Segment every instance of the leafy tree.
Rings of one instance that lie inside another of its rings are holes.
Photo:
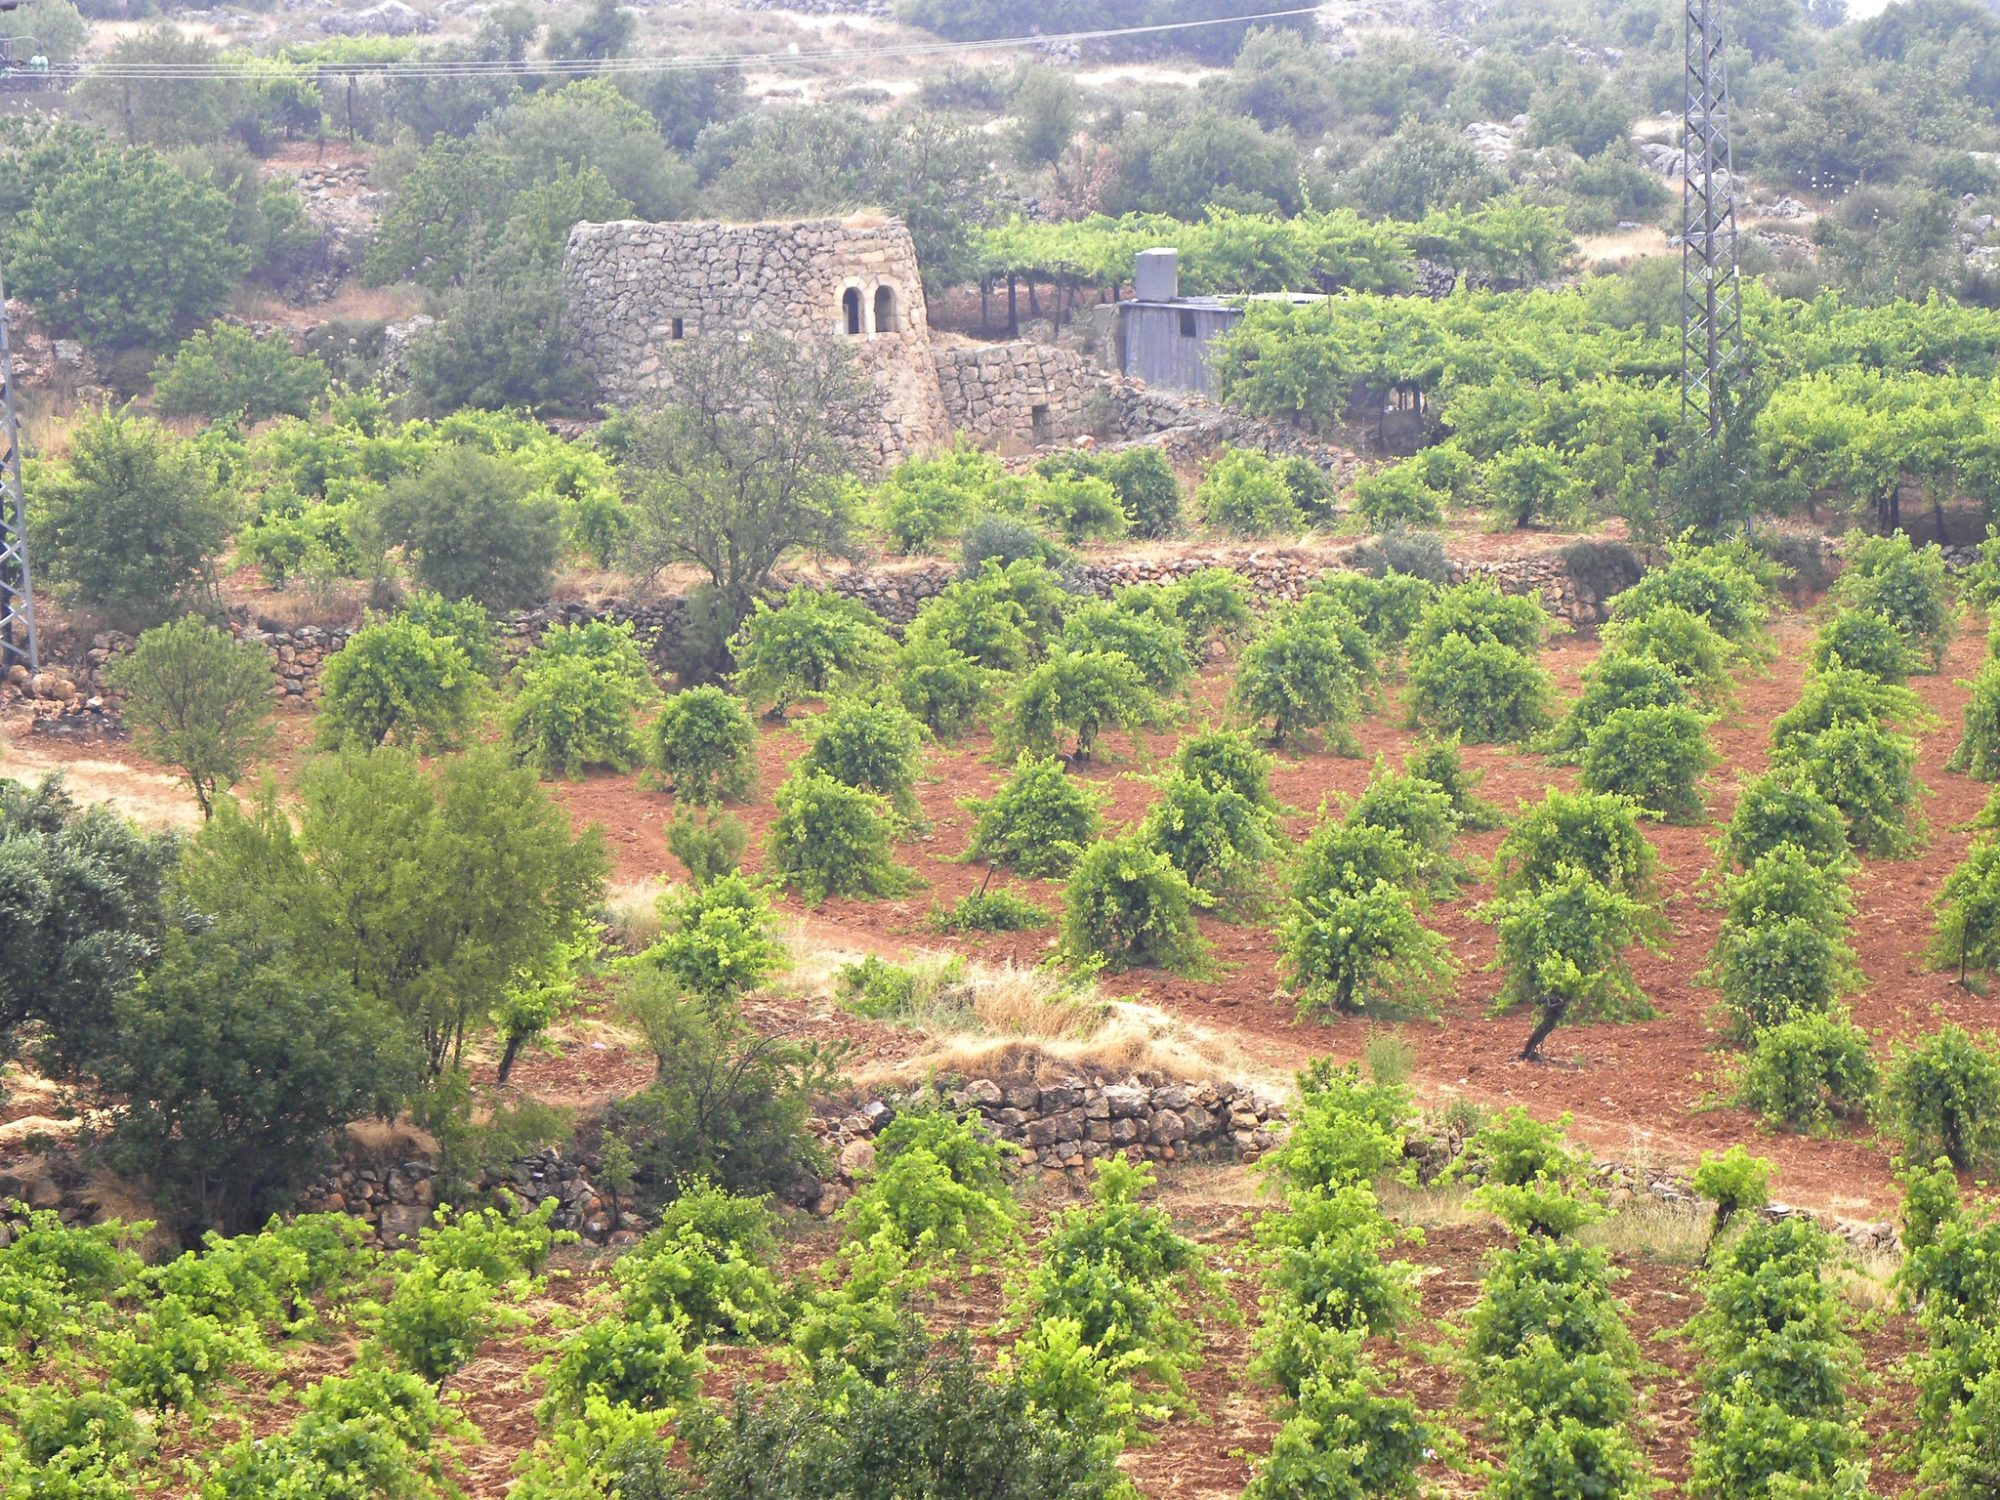
[[[1359,718],[1365,693],[1375,677],[1375,652],[1359,622],[1336,608],[1281,614],[1246,648],[1241,659],[1233,698],[1237,713],[1258,726],[1269,723],[1272,743],[1284,745],[1306,731],[1318,731],[1336,750],[1352,746],[1350,727]]]
[[[1620,1019],[1649,1012],[1624,955],[1633,942],[1648,942],[1657,919],[1651,908],[1624,891],[1601,883],[1582,867],[1561,864],[1538,888],[1498,897],[1481,911],[1499,930],[1499,953],[1494,965],[1507,974],[1496,1007],[1503,1011],[1524,1003],[1540,1012],[1521,1054],[1525,1061],[1540,1061],[1540,1045],[1557,1026],[1570,1017]]]
[[[321,743],[329,749],[351,744],[365,747],[383,744],[393,736],[397,744],[442,748],[455,748],[473,726],[483,698],[483,683],[455,639],[439,636],[406,615],[368,621],[326,663],[322,672],[318,730]]]
[[[893,862],[888,811],[881,796],[842,783],[821,771],[797,770],[776,792],[777,817],[768,836],[767,858],[772,874],[792,885],[809,904],[818,906],[830,895],[864,897],[896,895],[908,889],[911,877]]]
[[[330,970],[346,974],[361,997],[387,1008],[418,1041],[426,1069],[433,1076],[459,1065],[466,1041],[500,997],[520,987],[561,982],[600,902],[606,861],[598,833],[571,834],[566,817],[528,771],[511,769],[493,752],[470,752],[426,770],[410,752],[386,747],[365,753],[350,751],[309,764],[300,775],[298,825],[270,798],[245,815],[225,801],[182,857],[180,892],[197,911],[241,914],[264,930],[286,935]]]
[[[1588,491],[1560,452],[1549,444],[1523,443],[1509,447],[1486,464],[1482,475],[1483,487],[1497,517],[1519,528],[1538,522],[1558,528],[1580,526],[1588,519]]]
[[[150,421],[102,410],[83,417],[71,434],[69,458],[38,472],[32,485],[31,540],[41,566],[62,597],[123,624],[153,625],[213,586],[213,565],[226,542],[231,508],[206,457]]]
[[[262,648],[238,640],[190,615],[142,634],[129,654],[111,666],[108,683],[125,697],[124,714],[142,750],[155,761],[178,768],[206,817],[211,814],[218,788],[234,785],[271,742],[270,712],[273,677],[270,660]]]
[[[823,773],[846,785],[879,794],[901,815],[913,818],[918,812],[913,788],[922,768],[923,726],[899,705],[851,697],[835,701],[805,728],[812,744],[794,765],[802,774]]]
[[[1698,823],[1706,811],[1698,782],[1718,760],[1707,739],[1705,721],[1689,706],[1616,709],[1590,732],[1580,759],[1584,790],[1625,796],[1652,815],[1669,822]]]
[[[1178,620],[1114,603],[1092,602],[1082,605],[1067,616],[1058,650],[1067,653],[1109,653],[1122,656],[1136,668],[1146,688],[1155,693],[1173,693],[1184,687],[1194,670],[1183,628]]]
[[[1774,756],[1781,758],[1796,752],[1801,743],[1827,729],[1857,725],[1871,728],[1898,723],[1914,725],[1925,721],[1921,702],[1911,690],[1845,666],[1831,666],[1810,676],[1797,702],[1772,723],[1771,737]]]
[[[1836,664],[1867,673],[1891,684],[1901,684],[1919,667],[1920,659],[1914,646],[1887,616],[1874,609],[1841,608],[1822,628],[1814,640],[1810,661],[1816,671]]]
[[[1923,1156],[1941,1154],[1962,1171],[1989,1159],[2000,1146],[2000,1059],[1989,1038],[1985,1043],[1953,1025],[1945,1025],[1919,1044],[1896,1047],[1884,1084],[1884,1108],[1908,1151]]]
[[[712,813],[706,816],[690,812],[672,816],[666,826],[667,849],[684,867],[690,879],[698,888],[739,870],[748,844],[748,832],[740,819],[728,813]]]
[[[786,965],[785,951],[772,932],[772,915],[766,895],[739,874],[728,874],[705,882],[693,890],[668,890],[659,900],[662,935],[640,955],[634,967],[666,974],[676,990],[715,1003],[734,1001],[759,988]]]
[[[742,704],[719,687],[703,684],[668,697],[652,727],[653,745],[652,763],[666,778],[679,804],[709,808],[723,801],[747,801],[754,791],[756,731]]]
[[[165,935],[162,882],[178,851],[174,839],[143,834],[103,805],[82,810],[66,793],[59,778],[51,777],[32,790],[0,779],[0,920],[10,939],[0,947],[0,1049],[12,1056],[22,1027],[39,1024],[38,1066],[49,1076],[64,1076],[79,1060],[102,1053],[113,1030],[113,1003],[156,955]]]
[[[1182,971],[1200,964],[1206,946],[1196,931],[1194,913],[1204,900],[1164,852],[1135,836],[1096,842],[1083,852],[1069,878],[1061,930],[1062,951],[1074,962],[1100,961],[1111,970],[1150,966]]]
[[[1668,566],[1650,571],[1612,600],[1610,612],[1613,622],[1637,619],[1664,605],[1676,605],[1707,620],[1723,637],[1748,653],[1756,651],[1768,609],[1769,583],[1757,569],[1758,558],[1739,545],[1716,545],[1697,549],[1674,548]]]
[[[183,342],[154,369],[154,405],[165,414],[219,418],[234,415],[254,424],[282,414],[306,418],[328,389],[329,373],[320,359],[295,353],[284,335],[276,332],[260,337],[236,325],[219,322]]]
[[[1823,796],[1797,770],[1780,770],[1753,777],[1742,785],[1730,820],[1716,841],[1723,864],[1749,868],[1763,855],[1786,844],[1794,845],[1825,867],[1839,869],[1852,862],[1847,849],[1846,824],[1839,807]]]
[[[346,980],[283,938],[229,920],[191,934],[170,933],[157,967],[117,1000],[110,1048],[90,1066],[99,1084],[120,1101],[104,1138],[108,1161],[121,1172],[148,1179],[184,1227],[242,1230],[287,1204],[292,1192],[330,1159],[333,1134],[349,1120],[394,1105],[417,1073],[411,1042],[378,1007],[356,995]]]
[[[1088,784],[1065,774],[1060,760],[1053,756],[1037,758],[1025,753],[1018,758],[1009,779],[992,798],[963,804],[976,818],[966,857],[983,859],[1034,877],[1062,876],[1068,872],[1081,852],[1095,839],[1100,825],[1100,797]]]
[[[1970,693],[1964,712],[1964,734],[1950,761],[1948,767],[1985,781],[2000,780],[2000,660],[1989,659],[1969,686]]]
[[[1738,1083],[1740,1101],[1765,1119],[1799,1132],[1827,1129],[1837,1116],[1859,1116],[1875,1093],[1879,1079],[1865,1034],[1841,1011],[1801,1015],[1757,1031]]]
[[[1073,449],[1038,460],[1034,472],[1046,476],[1065,473],[1105,480],[1115,492],[1120,510],[1129,518],[1131,534],[1144,539],[1159,539],[1173,535],[1180,528],[1182,503],[1179,480],[1165,452],[1154,446],[1135,446],[1111,451]]]
[[[791,702],[801,697],[826,696],[860,685],[881,673],[891,660],[894,647],[878,617],[858,600],[803,585],[795,586],[775,608],[758,599],[733,644],[737,668],[735,687],[753,705],[768,703],[780,718]]]
[[[996,458],[960,439],[942,453],[905,459],[892,470],[876,495],[883,526],[900,552],[909,553],[930,550],[936,542],[958,534],[973,516],[1002,505],[1010,480]]]
[[[1494,641],[1475,642],[1455,633],[1411,656],[1409,698],[1414,719],[1420,724],[1442,733],[1453,733],[1470,742],[1521,742],[1549,727],[1552,690],[1548,672],[1528,653]]]
[[[1423,1007],[1429,998],[1443,992],[1456,970],[1447,943],[1420,923],[1410,891],[1379,877],[1366,884],[1328,870],[1324,861],[1303,867],[1294,887],[1292,901],[1279,930],[1279,943],[1290,984],[1298,991],[1301,1014],[1329,1008],[1346,1015],[1393,1005]]]
[[[418,471],[393,482],[381,501],[385,536],[411,551],[417,578],[427,588],[448,599],[471,599],[493,610],[529,604],[546,598],[561,542],[561,521],[557,501],[531,494],[527,476],[513,463],[464,444],[443,448]]]
[[[987,668],[1009,672],[1027,665],[1060,629],[1062,594],[1039,564],[1023,561],[1005,567],[988,562],[977,574],[954,583],[923,605],[905,635],[906,646],[935,646],[956,652]],[[1033,616],[1021,597],[1024,583],[1032,573],[1048,590],[1035,589],[1037,611]]]
[[[1350,188],[1360,205],[1372,215],[1418,221],[1437,210],[1471,208],[1500,192],[1505,185],[1461,136],[1437,124],[1411,120],[1400,127],[1366,158],[1350,179]]]
[[[1228,533],[1249,536],[1298,533],[1305,529],[1305,520],[1278,464],[1254,449],[1226,447],[1206,471],[1196,492],[1196,504],[1210,526]]]
[[[498,682],[505,665],[492,619],[486,610],[470,599],[448,600],[432,591],[418,590],[411,594],[400,610],[401,615],[441,638],[448,638],[457,644],[477,674],[490,682]]]
[[[635,642],[632,626],[593,621],[581,625],[551,627],[520,664],[516,696],[505,715],[506,734],[516,756],[546,775],[560,773],[574,780],[589,763],[626,770],[643,757],[636,721],[636,710],[655,695],[650,671]]]
[[[230,204],[215,188],[189,180],[149,148],[91,150],[55,175],[1,236],[11,290],[32,303],[54,331],[106,350],[168,343],[177,327],[206,320],[222,306],[243,266],[243,253],[226,241]]]
[[[989,706],[993,695],[990,670],[964,654],[934,640],[905,641],[890,675],[894,693],[908,711],[933,734],[941,738],[955,738],[969,730]]]
[[[1801,781],[1838,809],[1847,821],[1849,842],[1857,851],[1881,856],[1906,854],[1922,842],[1923,828],[1914,806],[1920,789],[1912,777],[1917,753],[1914,741],[1868,723],[1842,723],[1806,737],[1773,756],[1777,769],[1795,768]]]
[[[1345,819],[1352,825],[1380,827],[1400,836],[1415,858],[1417,873],[1432,884],[1449,892],[1465,874],[1450,852],[1460,826],[1450,795],[1443,787],[1408,772],[1393,770],[1379,760],[1368,782],[1348,806]]]
[[[783,557],[796,548],[838,553],[846,546],[851,504],[843,481],[871,399],[846,350],[831,341],[805,345],[770,338],[693,340],[675,372],[674,405],[638,421],[620,473],[636,519],[627,557],[635,570],[649,577],[678,562],[699,567],[714,594],[722,640],[747,619]],[[742,392],[758,392],[758,410],[753,416],[742,409]]]
[[[1557,878],[1565,867],[1578,867],[1599,882],[1647,901],[1653,897],[1656,856],[1638,826],[1636,806],[1626,798],[1606,793],[1568,793],[1551,788],[1543,800],[1518,814],[1495,856],[1494,880],[1501,896],[1533,891]]]
[[[1397,464],[1360,477],[1354,485],[1354,510],[1371,529],[1379,530],[1390,525],[1435,526],[1443,521],[1443,509],[1440,499],[1410,464]]]
[[[1003,747],[1016,753],[1059,754],[1066,742],[1074,743],[1073,759],[1078,763],[1089,761],[1101,729],[1109,723],[1133,732],[1156,711],[1157,701],[1128,657],[1111,652],[1063,650],[1026,673],[1006,707],[1001,739]]]
[[[1233,787],[1175,771],[1162,778],[1157,799],[1147,808],[1138,836],[1164,852],[1195,888],[1211,898],[1241,906],[1258,904],[1261,872],[1278,856],[1281,828],[1274,814]]]
[[[1405,769],[1410,776],[1434,785],[1445,794],[1460,828],[1477,831],[1501,827],[1505,818],[1496,804],[1476,795],[1486,773],[1466,766],[1456,737],[1425,739],[1405,757]]]
[[[1361,624],[1380,654],[1387,655],[1402,646],[1408,639],[1436,591],[1429,581],[1390,570],[1377,578],[1361,572],[1340,571],[1327,574],[1314,582],[1303,603],[1308,615],[1326,606],[1345,610]]]
[[[2000,971],[2000,844],[1987,837],[1974,843],[1962,861],[1945,879],[1936,902],[1937,926],[1929,956],[1936,967],[1957,966],[1959,982],[1966,985],[1969,970],[1989,975]]]

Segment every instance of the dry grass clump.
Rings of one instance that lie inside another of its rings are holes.
[[[637,953],[652,945],[661,936],[662,924],[659,903],[668,883],[662,878],[614,884],[607,889],[601,913],[610,943]]]

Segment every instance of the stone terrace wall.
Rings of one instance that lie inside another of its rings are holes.
[[[1070,443],[1087,432],[1094,401],[1107,385],[1106,376],[1073,350],[1044,342],[1019,340],[996,344],[957,342],[934,347],[933,354],[945,412],[952,430],[983,445],[1014,453],[1043,443]]]
[[[844,339],[882,398],[872,440],[883,459],[900,457],[941,442],[949,430],[932,357],[926,305],[913,241],[900,221],[871,224],[823,219],[761,224],[618,222],[574,226],[564,261],[566,345],[611,401],[619,405],[659,397],[672,389],[677,360],[692,340],[767,333],[794,340]],[[842,296],[850,287],[859,294],[862,334],[847,334]],[[891,327],[876,327],[876,293],[886,286],[895,299]]]

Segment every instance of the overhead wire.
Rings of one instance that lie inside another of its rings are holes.
[[[1296,18],[1316,14],[1322,7],[1311,5],[1233,16],[1133,26],[950,41],[906,42],[874,46],[669,56],[527,60],[424,58],[350,61],[303,59],[288,64],[304,70],[359,76],[390,75],[400,78],[460,78],[563,75],[576,77],[772,68],[811,64],[912,59],[962,53],[1040,48]],[[273,66],[288,66],[281,56],[248,56],[207,62],[98,61],[81,63],[73,77],[130,81],[194,81],[269,77]]]

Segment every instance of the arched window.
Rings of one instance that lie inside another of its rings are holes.
[[[849,335],[857,336],[863,333],[862,310],[862,297],[860,289],[855,287],[847,287],[843,293],[842,300],[845,332]]]
[[[897,320],[895,291],[889,285],[879,285],[874,294],[874,328],[877,333],[885,333],[899,331]]]

